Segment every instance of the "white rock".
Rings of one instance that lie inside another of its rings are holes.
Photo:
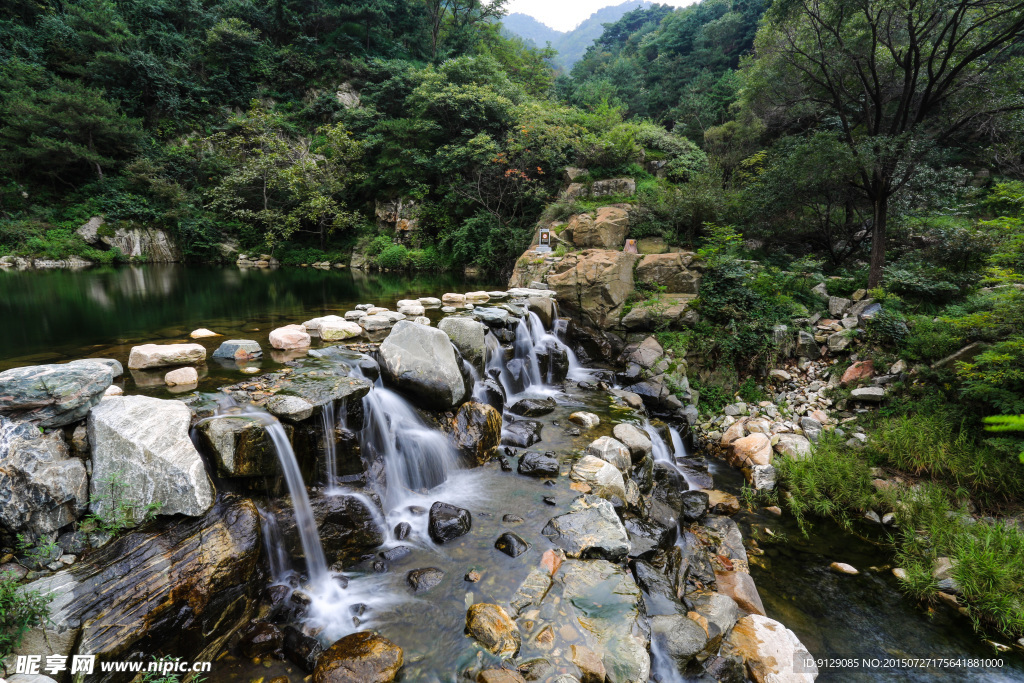
[[[355,322],[345,320],[336,316],[330,316],[331,320],[323,320],[319,327],[320,338],[324,341],[337,341],[351,338],[359,336],[363,333],[362,327]]]
[[[392,322],[386,317],[382,315],[367,315],[358,322],[367,332],[372,332],[384,330],[389,328],[392,326]]]
[[[638,462],[651,455],[653,448],[651,440],[647,433],[630,423],[620,423],[614,427],[613,432],[614,437],[629,449],[632,458]]]
[[[195,339],[200,338],[204,338],[220,336],[220,335],[208,329],[204,328],[199,328],[190,333],[190,337]]]
[[[206,350],[201,344],[145,344],[131,348],[128,365],[129,369],[143,369],[181,365],[204,364],[206,357]]]
[[[856,568],[849,564],[838,562],[832,562],[829,568],[838,573],[850,575],[856,575],[860,573]]]
[[[145,505],[158,505],[157,513],[167,515],[180,514],[199,516],[206,512],[214,502],[214,490],[201,457],[188,435],[192,417],[189,408],[179,401],[157,399],[144,396],[122,396],[108,398],[92,409],[88,419],[89,442],[92,446],[93,468],[90,485],[95,502],[92,506],[94,512],[103,519],[112,519],[110,481],[121,481],[120,499],[136,505],[131,514],[137,522],[145,518]]]
[[[478,291],[474,292],[470,292],[465,295],[465,301],[468,303],[479,304],[488,302],[490,298],[489,294],[484,291]]]
[[[591,455],[586,455],[574,464],[570,472],[570,479],[590,485],[596,495],[606,498],[614,495],[625,501],[626,496],[623,475],[615,466],[606,461]]]
[[[420,304],[427,308],[437,308],[441,306],[443,302],[440,299],[432,297],[422,297],[417,300]]]
[[[445,293],[441,298],[442,303],[448,304],[459,305],[464,304],[466,299],[464,294],[456,293]]]
[[[413,319],[414,323],[426,326],[431,326],[431,321],[429,317],[423,316],[419,316]]]
[[[569,417],[570,421],[586,429],[592,429],[600,424],[600,418],[596,415],[592,413],[583,411],[573,412]]]
[[[771,377],[785,381],[789,381],[792,379],[791,375],[787,371],[780,369],[773,369],[768,373]]]
[[[116,385],[112,385],[106,389],[103,396],[106,398],[114,396],[119,396],[123,394],[123,390],[120,386]]]
[[[375,306],[367,309],[367,315],[382,315],[390,311],[390,309],[383,307]]]
[[[629,449],[622,443],[616,439],[608,436],[603,436],[591,443],[586,449],[586,453],[597,457],[612,464],[619,470],[623,472],[628,471],[631,465],[631,457]]]
[[[762,683],[813,683],[818,673],[814,659],[792,631],[788,630],[783,624],[767,617],[755,614],[744,617],[737,622],[723,645],[722,655],[737,654],[745,660],[749,677]]]
[[[194,385],[198,383],[198,371],[193,367],[183,367],[166,373],[164,377],[164,381],[167,386],[179,386]]]
[[[268,337],[272,347],[281,350],[290,350],[310,347],[311,340],[310,336],[302,325],[289,325],[273,330]]]
[[[352,310],[354,311],[349,311],[344,314],[344,319],[353,322],[357,322],[366,316],[368,314],[362,310]]]

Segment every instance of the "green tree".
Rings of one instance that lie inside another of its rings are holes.
[[[14,177],[54,180],[72,186],[91,177],[103,179],[104,171],[114,168],[134,152],[142,136],[141,123],[122,114],[117,104],[106,99],[103,91],[88,87],[79,81],[56,78],[50,80],[37,69],[16,62],[8,65],[0,79],[0,160]]]
[[[824,125],[836,129],[859,165],[853,181],[872,206],[872,247],[869,283],[874,288],[882,281],[891,198],[912,180],[932,151],[966,134],[998,124],[1000,118],[1024,108],[1020,95],[1023,61],[1013,50],[1024,33],[1024,0],[787,0],[773,4],[757,37],[755,58],[748,67],[746,101],[773,130]]]
[[[357,219],[347,207],[346,191],[359,177],[351,168],[361,155],[362,147],[339,123],[318,128],[314,140],[286,136],[281,115],[263,109],[255,101],[248,113],[235,119],[236,128],[231,132],[219,133],[207,139],[223,156],[227,169],[219,183],[208,191],[210,207],[228,217],[256,230],[270,250],[297,231],[308,231],[317,234],[323,247],[330,232],[352,225]]]

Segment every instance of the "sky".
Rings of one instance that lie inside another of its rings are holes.
[[[506,6],[508,13],[522,13],[533,17],[552,28],[561,31],[570,31],[596,11],[604,7],[621,4],[622,0],[510,0]],[[656,0],[661,4],[666,4],[680,7],[692,4],[697,0]]]

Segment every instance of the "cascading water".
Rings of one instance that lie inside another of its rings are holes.
[[[272,512],[259,508],[264,546],[267,554],[272,579],[276,583],[286,584],[293,573],[290,559],[285,551],[285,547],[276,517]]]
[[[444,435],[426,425],[407,401],[397,393],[384,387],[379,378],[371,390],[363,399],[364,425],[357,435],[360,447],[368,456],[381,458],[385,468],[386,490],[381,493],[388,510],[400,505],[410,492],[434,488],[446,480],[450,471],[457,467],[457,454]],[[352,368],[353,376],[365,376],[356,368]]]
[[[337,480],[336,443],[336,435],[337,421],[333,401],[328,401],[321,409],[321,424],[323,432],[323,447],[325,459],[326,485],[327,493],[333,493],[335,489]]]

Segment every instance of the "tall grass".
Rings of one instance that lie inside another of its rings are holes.
[[[868,446],[869,456],[904,472],[943,481],[951,487],[957,498],[973,497],[987,506],[1024,497],[1024,470],[1016,460],[1008,457],[1004,451],[990,447],[962,424],[954,421],[948,413],[919,413],[886,419],[880,423]]]

